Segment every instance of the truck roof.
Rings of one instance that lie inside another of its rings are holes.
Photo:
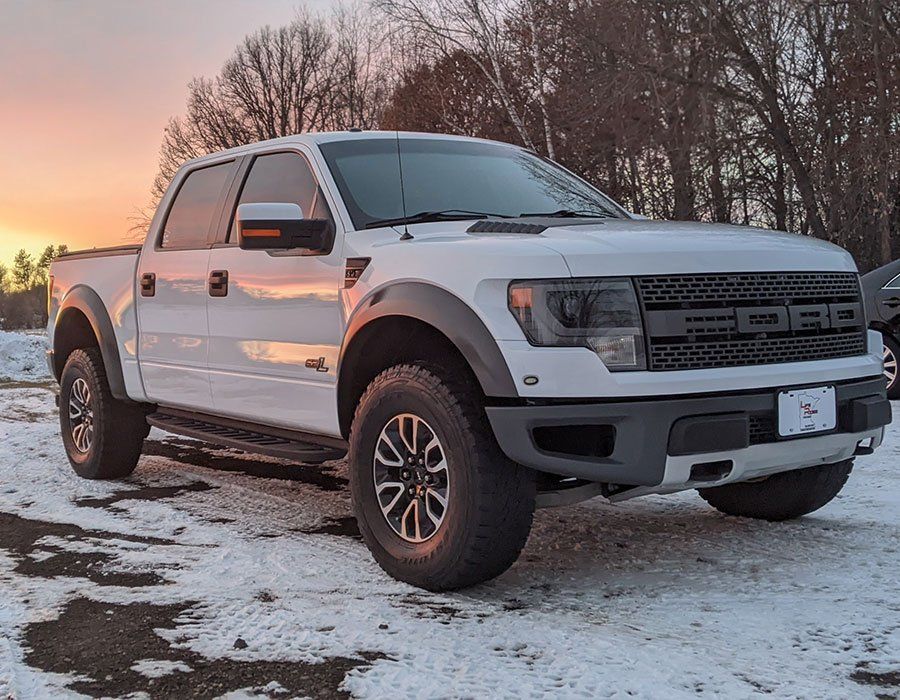
[[[193,165],[211,160],[215,160],[227,155],[241,155],[272,146],[282,144],[304,143],[311,145],[339,141],[390,138],[434,138],[491,143],[512,148],[520,148],[512,144],[467,136],[422,132],[366,130],[353,131],[311,132],[286,136],[252,143],[225,150],[215,152],[186,161],[182,166]]]

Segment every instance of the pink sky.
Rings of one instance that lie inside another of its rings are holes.
[[[155,174],[162,133],[169,117],[183,112],[190,78],[214,75],[242,38],[260,26],[287,24],[302,4],[314,9],[327,9],[334,0],[156,0],[152,2],[123,2],[115,0],[0,0],[0,152],[4,161],[0,173],[0,263],[8,263],[19,247],[36,253],[49,243],[67,243],[71,249],[125,243],[130,224],[127,218],[148,202],[150,186]]]

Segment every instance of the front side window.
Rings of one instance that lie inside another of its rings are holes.
[[[622,210],[598,190],[550,161],[521,149],[500,144],[452,139],[405,138],[399,139],[379,138],[329,142],[319,145],[357,229],[372,228],[382,222],[423,212],[462,212],[490,214],[509,217],[555,213],[563,211],[618,217],[624,216]],[[400,176],[402,170],[402,197]]]
[[[900,274],[888,282],[884,287],[884,289],[900,289]]]
[[[304,218],[321,219],[331,219],[329,210],[313,173],[305,158],[299,154],[286,152],[258,156],[254,160],[240,194],[237,205],[248,203],[291,203],[300,205]],[[228,241],[233,243],[237,240],[236,219],[233,215]]]
[[[232,161],[225,163],[203,168],[190,172],[180,187],[166,219],[161,240],[161,247],[165,249],[176,248],[201,248],[207,245],[210,226],[223,190],[230,181],[236,164]]]

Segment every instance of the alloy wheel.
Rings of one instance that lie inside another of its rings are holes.
[[[446,516],[450,495],[450,476],[444,449],[436,433],[427,422],[412,413],[396,415],[383,428],[376,443],[373,470],[375,490],[381,512],[393,531],[404,540],[411,543],[425,542],[437,533]]]
[[[890,389],[893,386],[897,378],[897,358],[889,346],[885,344],[883,347],[884,376]]]
[[[69,401],[69,420],[71,435],[75,448],[81,453],[87,453],[90,449],[93,442],[94,432],[94,422],[90,388],[85,380],[79,377],[72,384]]]

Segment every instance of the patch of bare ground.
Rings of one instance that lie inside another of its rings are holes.
[[[188,649],[173,647],[156,630],[176,630],[179,616],[188,614],[193,604],[163,605],[136,603],[119,605],[77,598],[68,603],[57,619],[33,624],[25,630],[26,664],[45,671],[76,676],[67,686],[72,690],[95,697],[106,697],[145,693],[153,697],[212,698],[245,688],[270,697],[348,698],[339,687],[350,670],[366,667],[382,655],[365,653],[356,658],[334,657],[319,663],[287,661],[258,661],[228,658],[208,659]],[[169,671],[158,677],[150,677],[133,668],[138,661],[163,666]],[[243,650],[248,647],[236,640],[235,648]]]
[[[118,561],[114,554],[103,552],[70,551],[64,547],[52,544],[38,544],[44,537],[54,537],[74,541],[121,541],[151,545],[159,544],[172,545],[177,543],[168,540],[85,529],[74,525],[33,520],[9,513],[0,513],[0,548],[10,553],[18,561],[14,571],[25,576],[51,578],[63,576],[85,578],[99,585],[133,587],[159,585],[167,581],[153,572],[132,572],[117,570],[112,566]]]

